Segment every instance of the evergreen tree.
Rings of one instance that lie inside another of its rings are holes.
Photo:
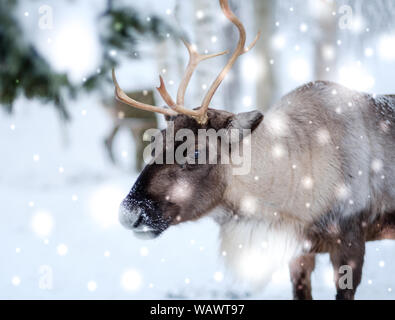
[[[88,78],[82,86],[77,86],[70,82],[66,74],[55,72],[48,62],[24,36],[19,22],[14,15],[18,0],[0,0],[0,104],[11,112],[15,101],[21,94],[30,99],[37,99],[42,102],[55,106],[63,119],[70,119],[65,103],[67,97],[75,97],[80,90],[89,91],[100,89],[101,84],[105,81],[110,81],[110,71],[117,63],[116,57],[112,57],[109,53],[110,49],[130,54],[133,59],[137,57],[132,54],[136,49],[136,41],[139,36],[151,35],[156,39],[164,38],[167,33],[173,33],[171,27],[157,17],[153,16],[148,20],[142,18],[138,11],[128,7],[113,8],[111,0],[107,9],[97,20],[99,26],[101,43],[103,47],[103,54],[99,68],[102,72],[93,74]]]
[[[23,95],[29,99],[36,98],[45,103],[50,102],[59,110],[61,116],[66,119],[68,118],[63,96],[68,93],[73,96],[77,89],[71,84],[66,75],[54,72],[47,61],[38,52],[32,44],[27,41],[17,20],[13,15],[17,4],[17,0],[2,0],[0,3],[0,104],[4,106],[8,111],[12,111],[13,104],[19,95]]]

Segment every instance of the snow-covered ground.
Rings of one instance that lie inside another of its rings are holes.
[[[231,275],[226,272],[217,253],[218,228],[211,220],[207,219],[197,223],[186,224],[171,228],[162,236],[152,241],[137,240],[131,232],[123,229],[117,222],[117,208],[122,198],[127,194],[137,175],[126,171],[128,161],[133,158],[131,140],[126,132],[122,132],[116,146],[118,156],[123,160],[123,169],[115,168],[108,162],[102,146],[102,140],[111,124],[103,109],[91,98],[86,98],[72,106],[73,122],[62,132],[53,108],[46,108],[25,100],[19,100],[15,115],[11,117],[0,111],[0,218],[0,299],[152,299],[185,298],[221,299],[233,298],[264,299],[291,299],[291,288],[287,270],[277,273],[268,287],[259,292],[252,292],[233,281]],[[368,244],[362,283],[356,296],[360,299],[395,299],[395,242],[388,241]],[[313,277],[313,296],[319,299],[332,299],[335,293],[328,256],[321,255]]]

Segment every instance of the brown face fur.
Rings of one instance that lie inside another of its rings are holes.
[[[167,164],[164,158],[164,164],[151,163],[146,166],[130,192],[121,205],[120,214],[120,221],[126,227],[133,230],[135,234],[144,238],[151,238],[157,236],[170,226],[186,221],[197,220],[219,204],[222,199],[227,183],[226,165],[216,164],[180,164],[176,162],[172,164]],[[195,141],[198,141],[197,136],[199,129],[212,129],[216,131],[234,126],[246,126],[253,129],[259,124],[263,117],[259,112],[255,112],[236,115],[225,111],[209,110],[208,115],[208,122],[204,125],[198,124],[194,119],[184,115],[180,115],[170,120],[174,121],[174,133],[186,128],[192,130],[195,136]],[[174,141],[166,142],[163,148],[163,154],[166,154],[166,147],[176,149],[181,142]],[[196,145],[196,150],[201,152],[200,147]],[[209,154],[207,149],[205,154]]]

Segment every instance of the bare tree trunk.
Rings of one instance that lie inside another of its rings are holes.
[[[331,13],[336,11],[336,5],[335,1],[317,0],[321,2],[320,5],[324,8],[316,18],[316,24],[318,32],[316,33],[316,37],[314,43],[315,48],[314,75],[315,80],[335,80],[336,58],[336,42],[337,20]]]
[[[218,30],[218,18],[217,14],[219,9],[218,2],[210,0],[194,0],[194,10],[195,14],[193,17],[195,22],[194,27],[195,43],[200,54],[201,53],[210,53],[219,51],[219,44],[221,44],[221,34]],[[195,72],[194,90],[193,99],[194,103],[200,105],[205,94],[223,65],[223,60],[219,57],[208,60],[201,63]],[[215,95],[212,102],[213,106],[218,108],[222,103],[221,95]]]
[[[240,106],[241,102],[240,97],[243,91],[241,79],[242,77],[241,73],[240,60],[232,66],[232,76],[225,81],[222,85],[223,86],[224,98],[223,98],[225,110],[233,112]],[[233,51],[237,43],[239,38],[237,30],[233,24],[227,23],[224,30],[226,48]],[[240,16],[240,7],[238,2],[234,1],[230,1],[230,5],[234,13],[243,20]],[[224,59],[228,59],[227,55]]]
[[[176,51],[174,52],[176,57],[177,63],[177,72],[178,78],[176,79],[180,80],[182,76],[185,69],[185,67],[188,62],[185,57],[185,52],[186,50],[182,43],[181,39],[174,39],[173,43],[174,43]],[[185,8],[185,1],[183,2],[184,6],[182,6],[182,2],[181,0],[177,0],[176,2],[175,9],[175,18],[179,27],[179,31],[182,32],[184,31],[182,27],[182,19],[181,17],[185,15],[190,16],[190,12],[188,12],[187,8]],[[181,36],[187,39],[185,40],[188,40],[186,35]],[[168,58],[170,59],[174,59],[173,55]]]
[[[273,34],[275,23],[274,18],[275,0],[254,0],[255,24],[257,29],[261,30],[262,34],[254,50],[254,54],[256,55],[256,65],[259,69],[257,73],[256,86],[256,98],[257,108],[264,111],[268,109],[277,97],[277,88],[275,70],[270,61],[275,58],[274,53],[272,50],[270,40]]]
[[[185,49],[182,44],[181,39],[172,37],[169,38],[157,43],[155,51],[158,71],[163,77],[166,83],[167,88],[171,96],[175,99],[178,86],[186,65]],[[180,17],[184,12],[179,12],[185,8],[181,8],[180,3],[181,1],[177,0],[174,10],[175,21],[180,25],[181,24]],[[165,105],[165,103],[157,91],[155,91],[155,98],[159,105]],[[158,116],[162,124],[164,123],[164,117]]]

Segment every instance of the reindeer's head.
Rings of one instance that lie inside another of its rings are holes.
[[[221,131],[230,143],[227,151],[231,152],[232,144],[241,142],[238,138],[236,142],[231,138],[232,129],[237,130],[239,138],[243,137],[243,133],[253,131],[261,121],[263,116],[260,112],[255,111],[236,115],[222,110],[208,109],[211,100],[222,81],[233,65],[238,57],[251,49],[259,38],[259,34],[249,47],[245,47],[246,35],[245,30],[242,24],[230,9],[227,0],[220,0],[221,7],[225,15],[239,29],[240,37],[236,50],[210,88],[203,101],[201,107],[192,110],[184,107],[184,98],[186,89],[194,70],[201,61],[228,53],[226,52],[209,55],[201,55],[197,53],[194,47],[184,41],[190,56],[190,60],[177,93],[177,102],[173,101],[166,89],[162,78],[160,77],[161,86],[157,90],[170,108],[163,108],[145,104],[136,101],[127,96],[120,88],[113,73],[117,99],[134,107],[164,114],[167,120],[172,122],[175,136],[169,140],[168,133],[163,131],[164,142],[160,151],[155,150],[155,155],[152,162],[146,166],[128,195],[121,204],[120,215],[120,221],[126,227],[135,231],[136,235],[146,238],[151,238],[158,235],[171,225],[177,224],[184,221],[195,220],[201,217],[218,205],[221,200],[227,184],[229,175],[228,166],[220,158],[224,155],[223,145],[216,144],[214,155],[215,159],[207,159],[213,155],[210,142],[208,136],[203,143],[199,136],[199,130]],[[189,129],[194,139],[191,143],[179,141],[176,134],[184,129]],[[186,145],[181,154],[178,147],[181,143]],[[169,163],[169,153],[176,162]],[[159,157],[165,161],[160,164],[155,160]]]

